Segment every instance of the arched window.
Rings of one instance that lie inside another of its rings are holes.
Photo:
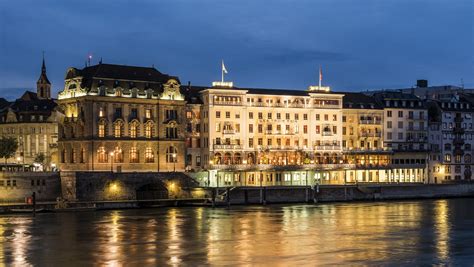
[[[173,139],[178,138],[178,131],[175,123],[170,123],[170,124],[166,126],[166,138],[168,138]]]
[[[147,147],[145,151],[145,162],[148,163],[153,163],[154,161],[154,156],[152,148],[148,147]]]
[[[466,154],[465,156],[464,154],[464,162],[467,163],[471,163],[471,155],[470,154]]]
[[[145,126],[145,137],[147,138],[151,138],[153,133],[152,130],[153,124],[151,122],[147,122]]]
[[[458,155],[455,156],[455,163],[461,163],[462,157],[462,156],[458,154]]]
[[[123,152],[121,148],[117,147],[115,147],[113,154],[113,159],[115,163],[123,163]]]
[[[137,137],[137,133],[138,123],[136,121],[132,121],[134,122],[131,122],[130,127],[130,136],[131,138],[135,138]]]
[[[217,164],[217,165],[221,164],[222,158],[221,154],[219,153],[215,153],[214,156],[213,164]]]
[[[138,151],[136,147],[131,147],[130,150],[130,163],[139,163],[139,155]]]
[[[99,123],[98,128],[98,137],[103,138],[101,137],[105,137],[106,132],[105,128],[106,130],[106,125],[105,121],[101,120]]]
[[[224,164],[229,165],[232,163],[232,157],[230,153],[228,152],[224,154]]]
[[[114,135],[117,139],[118,138],[122,137],[122,129],[123,123],[121,121],[117,121],[116,123],[115,121],[114,128]]]
[[[166,162],[169,163],[176,163],[177,161],[177,149],[173,146],[171,146],[167,148],[166,153]]]
[[[445,153],[444,161],[447,162],[451,162],[451,154],[447,153],[446,155]]]
[[[107,163],[107,154],[104,147],[102,146],[98,148],[97,153],[98,162],[101,163]]]

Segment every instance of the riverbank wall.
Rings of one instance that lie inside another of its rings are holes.
[[[32,196],[33,192],[36,194],[36,201],[55,201],[57,197],[61,195],[61,186],[59,172],[0,172],[0,203],[4,203],[25,202],[27,198]]]
[[[243,187],[221,188],[210,194],[215,197],[216,203],[232,205],[253,204],[290,203],[336,202],[345,201],[356,201],[389,200],[416,199],[429,198],[462,197],[474,197],[474,183],[470,184],[452,184],[430,185],[419,184],[401,185],[353,185],[321,186],[311,187],[307,186],[295,187]]]

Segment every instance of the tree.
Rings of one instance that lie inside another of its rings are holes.
[[[45,159],[45,155],[43,153],[39,153],[39,155],[38,153],[34,160],[34,162],[39,164],[42,165],[44,164]]]
[[[12,137],[2,137],[0,140],[0,157],[5,159],[5,163],[7,163],[8,158],[9,158],[13,157],[18,148],[18,142],[16,138]]]

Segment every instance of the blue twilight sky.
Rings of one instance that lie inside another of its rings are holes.
[[[349,90],[354,91],[370,89],[412,87],[418,79],[428,79],[431,85],[460,85],[462,78],[466,87],[474,87],[474,0],[307,0],[295,1],[233,0],[148,0],[134,1],[120,0],[96,1],[2,0],[0,4],[0,96],[11,98],[20,95],[24,89],[33,88],[39,75],[42,51],[45,51],[49,78],[53,84],[54,94],[61,89],[66,69],[71,66],[83,68],[88,52],[93,54],[95,64],[102,57],[104,63],[149,66],[153,65],[162,72],[179,76],[183,84],[189,81],[196,85],[209,85],[214,80],[220,80],[220,60],[224,59],[229,72],[228,79],[241,87],[286,88],[305,89],[308,85],[317,83],[319,65],[323,66],[323,84],[329,85],[335,90]]]

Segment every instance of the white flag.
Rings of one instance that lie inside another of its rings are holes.
[[[223,73],[227,74],[228,72],[224,64],[224,61],[222,61],[222,69]]]

